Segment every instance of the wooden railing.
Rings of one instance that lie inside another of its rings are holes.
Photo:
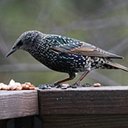
[[[128,86],[109,86],[107,87],[86,87],[74,89],[68,88],[70,89],[55,89],[55,88],[43,90],[23,91],[0,91],[0,128],[128,128]]]

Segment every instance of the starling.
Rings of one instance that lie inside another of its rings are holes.
[[[77,72],[84,72],[76,82],[79,86],[80,83],[87,74],[91,71],[95,69],[120,69],[128,72],[128,68],[121,65],[117,63],[112,62],[113,59],[120,59],[124,58],[120,56],[106,51],[88,43],[75,39],[59,35],[51,34],[45,34],[38,31],[32,30],[34,31],[28,31],[23,33],[16,41],[7,55],[6,54],[7,57],[13,53],[17,50],[20,49],[24,50],[28,52],[37,60],[49,68],[56,71],[61,72],[68,73],[69,77],[63,80],[61,80],[55,83],[55,85],[57,85],[67,81],[75,78]]]

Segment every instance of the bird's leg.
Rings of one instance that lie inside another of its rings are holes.
[[[74,79],[76,75],[75,73],[69,73],[69,77],[65,79],[55,82],[54,85],[58,87],[61,87],[61,84],[67,81]]]
[[[74,84],[75,85],[79,85],[80,87],[80,83],[90,71],[88,70],[84,72],[80,77]]]

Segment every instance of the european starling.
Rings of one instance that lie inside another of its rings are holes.
[[[38,31],[28,31],[26,32],[25,32],[17,39],[12,48],[6,56],[8,57],[10,55],[16,51],[16,50],[21,49],[26,51],[30,53],[33,57],[46,66],[51,69],[57,71],[67,73],[69,74],[69,77],[63,80],[57,82],[54,84],[60,84],[69,80],[71,80],[75,78],[77,72],[84,72],[81,76],[76,83],[78,86],[83,79],[91,70],[98,69],[121,69],[128,72],[128,68],[116,63],[112,62],[112,59],[120,59],[124,58],[120,56],[103,50],[95,46],[85,42],[76,39],[70,38],[64,36],[52,34],[45,34]]]

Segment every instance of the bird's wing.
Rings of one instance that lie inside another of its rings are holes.
[[[83,42],[76,40],[74,42],[74,38],[72,41],[71,38],[69,42],[62,45],[57,46],[52,48],[52,50],[56,51],[57,52],[62,52],[75,54],[79,54],[85,56],[93,56],[98,57],[113,58],[121,59],[124,57],[111,53],[106,51],[96,47],[96,46]]]

